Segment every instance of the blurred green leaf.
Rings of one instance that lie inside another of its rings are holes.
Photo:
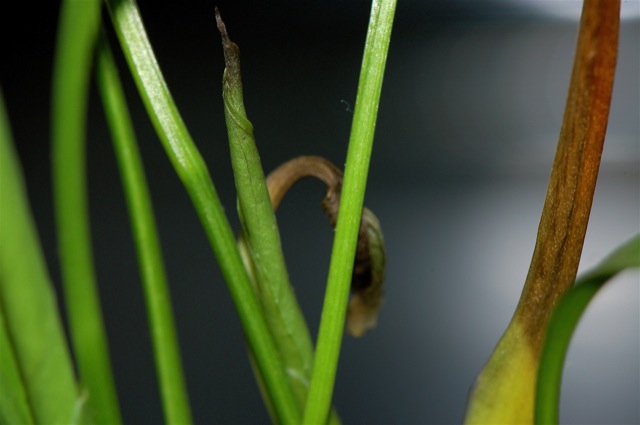
[[[30,209],[18,158],[14,150],[3,100],[0,93],[0,424],[55,423],[68,423],[72,418],[77,396],[77,388],[52,285],[50,280]]]
[[[27,396],[24,387],[15,355],[13,346],[9,337],[5,322],[1,302],[0,305],[0,370],[3,370],[0,374],[0,424],[18,423],[23,424],[33,424],[33,419],[28,404]]]
[[[85,151],[85,133],[89,82],[94,55],[95,43],[100,23],[101,2],[97,0],[86,1],[66,0],[61,5],[53,74],[52,95],[52,155],[53,189],[60,261],[66,308],[72,345],[81,384],[88,392],[87,409],[95,421],[101,423],[117,424],[121,422],[120,413],[110,360],[106,333],[103,321],[93,261],[93,254],[90,230]]]
[[[561,381],[566,355],[571,339],[578,323],[589,303],[602,287],[616,275],[626,269],[640,267],[640,234],[617,249],[597,267],[578,279],[575,286],[564,295],[554,312],[551,318],[541,357],[540,367],[538,373],[535,412],[535,422],[539,424],[558,424]]]

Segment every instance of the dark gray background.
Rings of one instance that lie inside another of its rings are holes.
[[[386,301],[376,330],[360,339],[345,338],[333,401],[345,423],[461,423],[469,388],[510,319],[527,272],[563,112],[577,30],[575,1],[399,1],[387,68],[365,202],[382,221],[388,256]],[[344,163],[352,116],[342,101],[353,105],[370,4],[366,1],[288,1],[274,2],[241,1],[218,2],[231,35],[241,48],[246,104],[266,171],[301,153],[323,155],[340,165]],[[246,355],[241,328],[220,272],[195,214],[156,137],[116,47],[157,213],[194,416],[197,423],[260,423],[268,421]],[[122,191],[100,104],[93,87],[88,132],[89,171],[96,265],[123,415],[126,423],[158,423],[162,421],[142,295]],[[228,156],[220,87],[224,59],[210,1],[162,3],[143,1],[140,6],[156,55],[185,121],[206,160],[231,223],[237,229],[234,187]],[[612,282],[590,307],[571,346],[563,382],[562,421],[569,423],[639,423],[640,336],[638,272],[628,273]],[[33,208],[54,281],[59,284],[50,190],[49,139],[50,71],[58,10],[28,3],[23,13],[2,13],[3,32],[11,20],[21,25],[2,37],[1,81]],[[581,269],[590,267],[640,229],[639,40],[638,0],[625,1],[618,64],[609,128]],[[301,183],[287,196],[277,215],[293,284],[314,336],[317,330],[333,235],[319,207],[323,186],[311,181]]]

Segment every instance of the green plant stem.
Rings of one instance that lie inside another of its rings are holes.
[[[145,31],[137,5],[134,0],[107,0],[114,26],[134,79],[152,122],[175,169],[191,198],[213,249],[243,325],[249,345],[273,402],[275,412],[282,423],[290,424],[299,423],[300,415],[294,397],[288,385],[284,371],[257,298],[238,251],[234,234],[227,220],[205,164],[183,122],[163,78]]]
[[[342,194],[321,321],[311,383],[303,420],[304,424],[321,424],[325,423],[330,407],[345,320],[347,303],[359,230],[366,183],[384,71],[396,4],[396,0],[373,0],[371,14],[362,65],[344,176]]]
[[[166,422],[173,424],[188,424],[192,423],[170,298],[158,235],[142,163],[124,94],[107,40],[102,33],[98,41],[97,58],[97,78],[106,115],[110,128],[128,205],[137,253],[140,266],[157,371]]]
[[[77,388],[72,364],[44,256],[38,240],[36,226],[29,208],[27,194],[17,154],[14,147],[2,96],[0,90],[0,424],[69,423],[77,397]]]
[[[223,94],[231,157],[238,197],[238,210],[243,229],[243,236],[248,244],[258,296],[262,304],[268,324],[281,356],[282,362],[297,400],[300,411],[304,408],[313,359],[313,349],[310,335],[303,316],[291,287],[281,246],[280,236],[253,132],[253,126],[247,117],[244,105],[240,67],[240,55],[238,46],[229,39],[226,29],[218,13],[216,17],[222,37],[226,65],[223,78]]]
[[[109,357],[107,340],[102,317],[93,263],[90,234],[85,165],[85,127],[87,104],[87,92],[94,47],[100,21],[101,1],[79,1],[67,0],[62,5],[53,79],[52,128],[53,184],[61,267],[66,305],[72,342],[81,382],[90,395],[89,400],[90,413],[97,423],[118,424],[121,420]]]
[[[552,315],[542,351],[537,381],[535,413],[535,423],[550,425],[559,423],[559,407],[562,373],[567,352],[571,339],[579,320],[594,296],[610,279],[620,272],[626,269],[640,266],[640,236],[637,236],[619,248],[594,270],[577,280],[575,287],[565,294]]]

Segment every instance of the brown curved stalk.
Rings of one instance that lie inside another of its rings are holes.
[[[383,279],[384,255],[379,224],[371,212],[365,208],[361,222],[354,266],[351,288],[353,294],[349,307],[347,322],[347,330],[353,336],[361,336],[370,328],[375,326],[377,314],[381,305]],[[317,156],[302,156],[293,159],[281,165],[269,174],[266,179],[272,205],[275,211],[288,190],[299,181],[306,177],[316,178],[324,182],[327,186],[327,191],[321,205],[332,226],[335,227],[339,208],[343,176],[342,171],[332,163],[324,158]],[[382,265],[375,264],[380,257],[383,261]],[[375,237],[380,241],[370,241]]]
[[[339,194],[341,191],[343,172],[332,163],[324,158],[317,156],[300,156],[284,163],[270,173],[267,177],[267,184],[271,200],[274,210],[276,210],[288,190],[304,177],[314,177],[324,182],[328,188],[327,193],[333,192]],[[337,216],[337,208],[335,213]]]

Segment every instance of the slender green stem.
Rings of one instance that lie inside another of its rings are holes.
[[[81,382],[90,394],[89,406],[95,422],[116,424],[121,422],[96,283],[91,247],[85,166],[85,127],[87,103],[87,91],[95,41],[100,21],[101,1],[77,1],[67,0],[62,5],[53,79],[52,131],[53,185],[64,292],[72,342]]]
[[[259,303],[241,259],[233,232],[229,224],[210,177],[206,166],[180,116],[159,68],[144,28],[137,5],[134,0],[108,0],[108,5],[117,34],[141,96],[167,154],[190,196],[208,237],[241,319],[249,345],[273,402],[275,411],[282,423],[298,423],[300,416],[294,397],[286,381],[286,377]]]
[[[97,77],[108,123],[111,129],[113,141],[127,199],[146,301],[157,371],[166,422],[174,424],[188,424],[192,422],[176,333],[167,281],[149,193],[140,156],[124,94],[106,38],[102,35],[99,40],[97,54]]]
[[[640,267],[640,236],[637,236],[619,248],[599,266],[583,277],[577,280],[576,286],[564,295],[553,313],[543,347],[537,381],[535,412],[535,424],[559,424],[559,405],[562,373],[566,355],[571,339],[579,320],[593,297],[613,276],[627,268]]]
[[[359,229],[367,177],[383,77],[396,4],[396,0],[373,0],[371,14],[362,65],[346,164],[342,194],[324,304],[320,326],[311,384],[304,415],[304,424],[320,424],[325,423],[330,407],[345,319],[348,296]]]

